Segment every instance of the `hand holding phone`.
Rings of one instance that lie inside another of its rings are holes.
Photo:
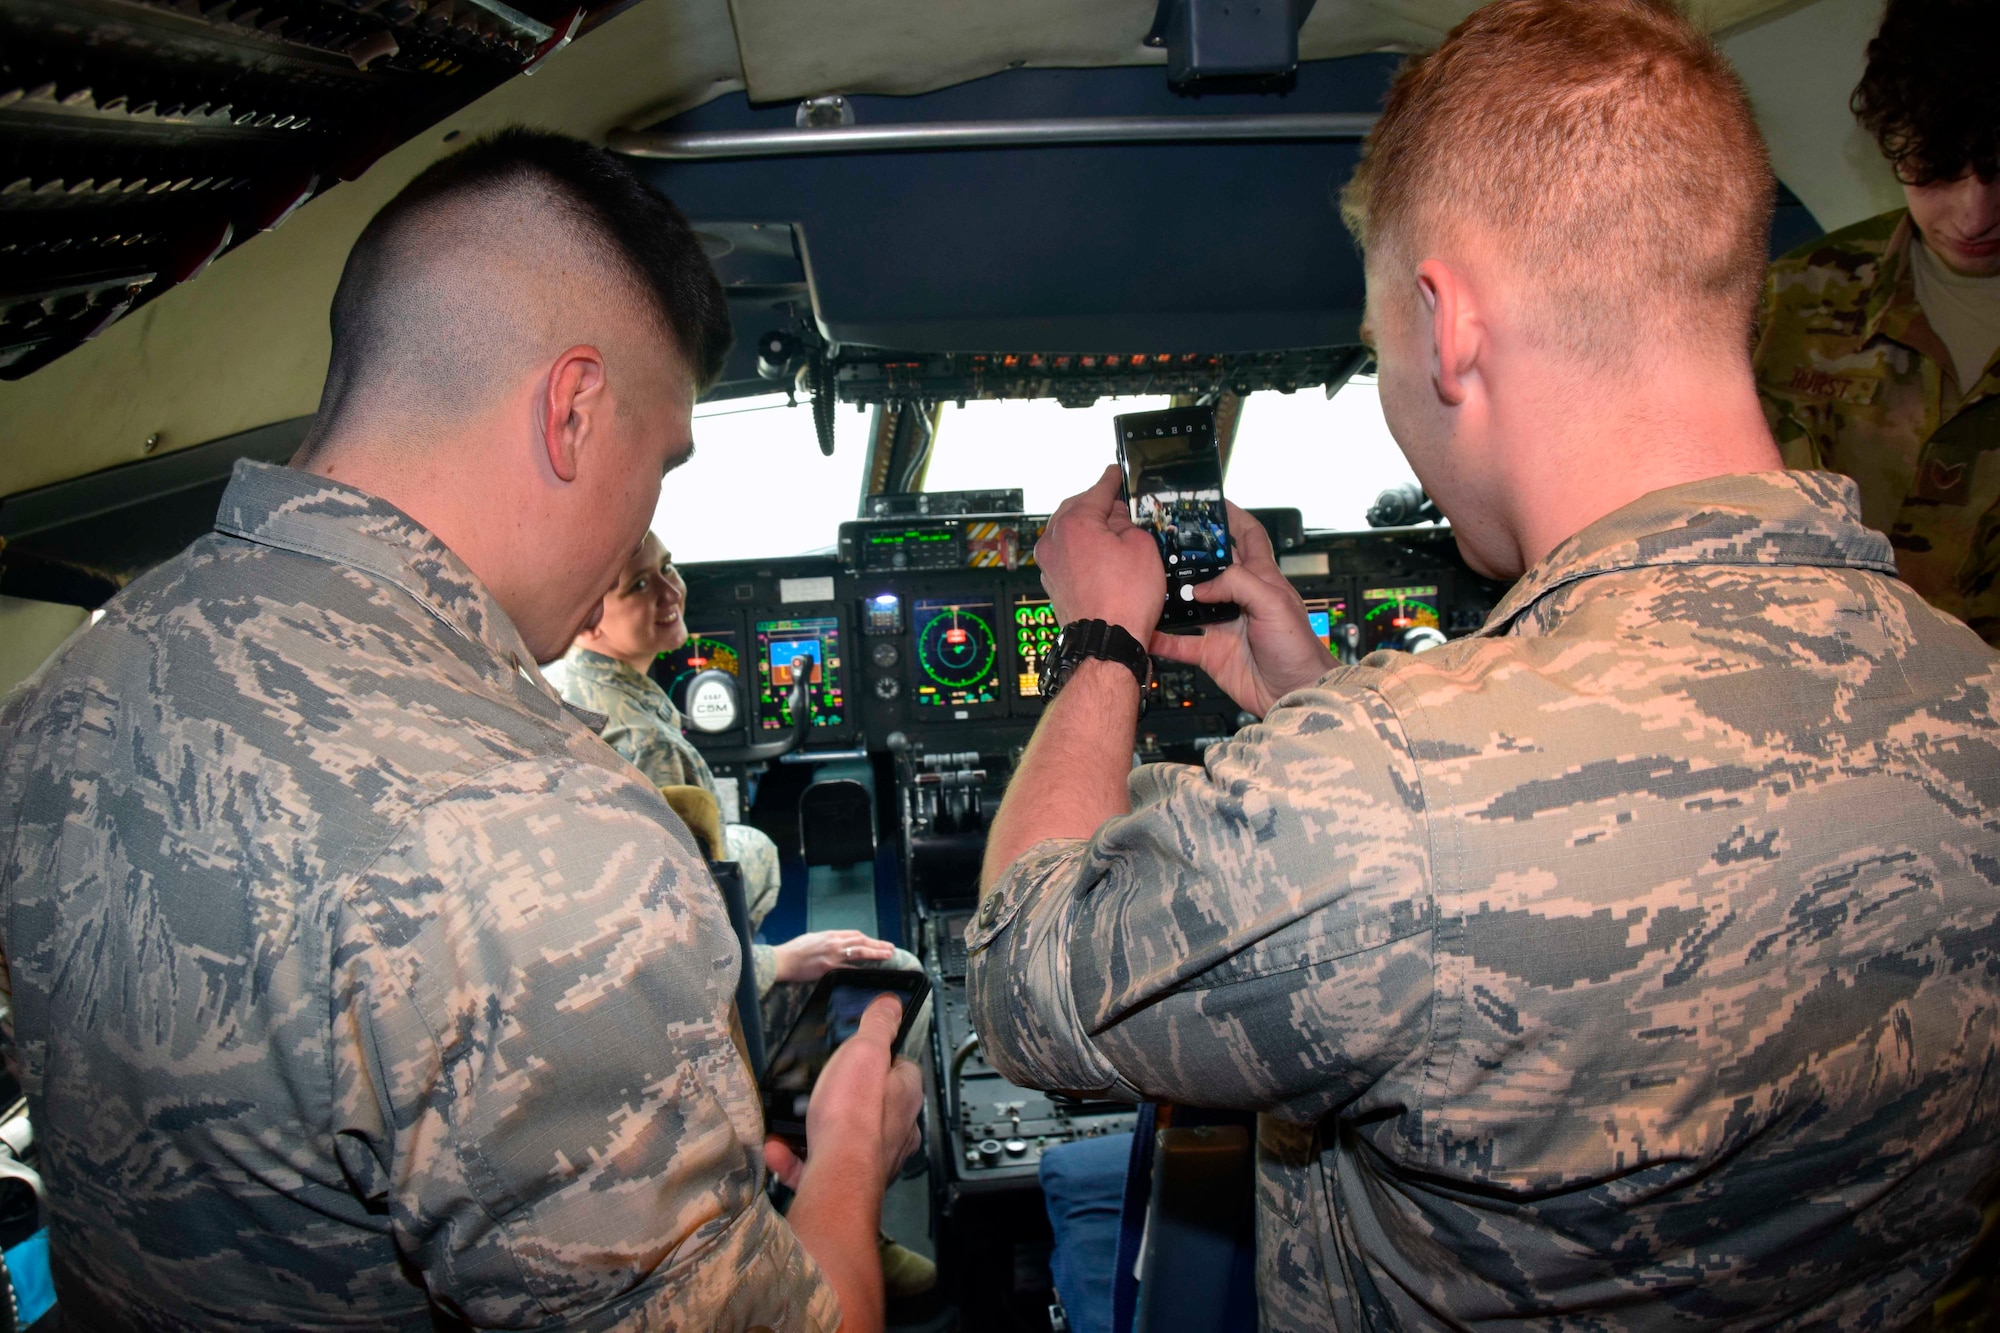
[[[1232,504],[1227,506],[1238,559],[1232,568],[1198,591],[1198,597],[1232,600],[1243,611],[1240,619],[1206,628],[1197,636],[1156,635],[1149,646],[1158,657],[1200,667],[1243,709],[1261,718],[1286,694],[1315,682],[1335,665],[1331,652],[1312,627],[1306,605],[1281,570],[1269,536],[1253,516]]]
[[[808,1112],[819,1083],[840,1047],[862,1029],[863,1018],[874,1000],[884,994],[894,994],[903,1006],[890,1051],[892,1060],[898,1055],[929,993],[929,980],[920,972],[859,968],[833,970],[822,977],[790,1031],[772,1050],[760,1087],[768,1133],[783,1140],[796,1153],[803,1154],[808,1146]]]
[[[1233,544],[1222,489],[1222,466],[1216,439],[1214,408],[1196,406],[1115,417],[1119,462],[1133,525],[1153,535],[1166,573],[1166,602],[1157,628],[1166,633],[1189,632],[1201,625],[1236,620],[1240,608],[1228,601],[1201,602],[1194,589],[1231,567]]]

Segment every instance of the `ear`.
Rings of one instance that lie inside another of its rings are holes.
[[[1468,383],[1477,369],[1484,342],[1484,328],[1463,276],[1442,260],[1428,259],[1418,266],[1416,278],[1433,345],[1432,380],[1440,401],[1455,407],[1463,404],[1468,394]]]
[[[579,459],[594,430],[601,430],[609,405],[607,399],[607,376],[603,357],[595,347],[580,344],[565,351],[553,363],[547,381],[540,414],[543,441],[551,471],[564,483],[573,483],[577,479]]]

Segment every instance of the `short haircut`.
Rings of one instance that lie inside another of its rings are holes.
[[[603,275],[653,318],[685,360],[699,393],[716,381],[732,340],[726,298],[695,232],[679,209],[610,154],[571,137],[514,127],[475,142],[427,168],[379,212],[363,231],[350,253],[331,307],[332,350],[319,421],[324,429],[356,392],[388,386],[419,391],[431,410],[448,411],[491,391],[493,377],[537,350],[520,345],[543,333],[537,315],[563,305],[563,292],[536,293],[518,274],[572,259]]]
[[[1434,53],[1407,61],[1390,90],[1360,167],[1342,197],[1342,210],[1359,245],[1414,262],[1452,235],[1477,233],[1496,244],[1533,283],[1525,316],[1539,340],[1596,366],[1628,360],[1643,340],[1668,337],[1681,345],[1722,332],[1747,354],[1750,329],[1767,261],[1774,186],[1767,153],[1739,79],[1717,47],[1667,0],[1498,0],[1467,17]]]
[[[1879,34],[1868,44],[1866,70],[1849,103],[1856,117],[1875,138],[1903,183],[1920,186],[1957,180],[1968,172],[1989,183],[2000,175],[2000,4],[1993,0],[1889,0]]]

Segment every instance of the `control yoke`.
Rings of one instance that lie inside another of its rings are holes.
[[[811,697],[811,671],[814,664],[811,657],[801,654],[792,659],[793,686],[789,701],[793,727],[783,737],[766,742],[721,750],[704,750],[704,757],[712,764],[737,764],[769,761],[795,750],[804,743],[812,724]],[[690,685],[690,695],[693,691],[698,679]],[[733,676],[729,680],[733,690]]]

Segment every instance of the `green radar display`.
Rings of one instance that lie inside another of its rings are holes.
[[[1001,689],[995,608],[993,601],[918,600],[913,604],[917,660],[920,671],[915,697],[917,706],[964,708],[997,703],[1001,698]]]

